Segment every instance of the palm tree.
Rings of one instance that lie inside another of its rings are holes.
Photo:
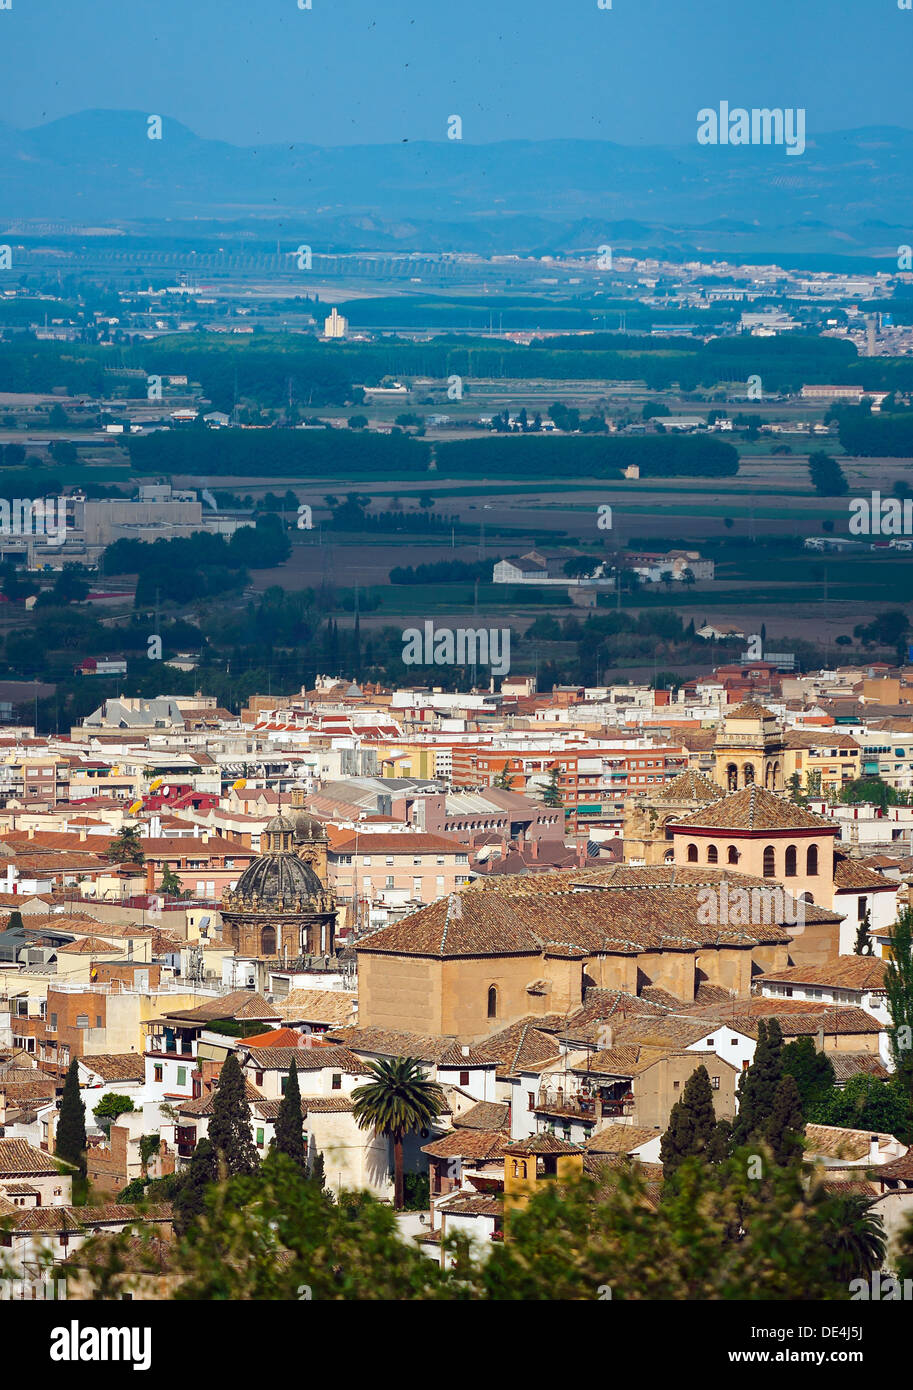
[[[881,1217],[873,1212],[871,1199],[861,1195],[852,1194],[845,1196],[833,1195],[822,1204],[821,1217],[821,1231],[822,1241],[831,1253],[835,1278],[843,1282],[858,1277],[867,1278],[883,1264],[886,1251],[885,1231]]]
[[[403,1206],[403,1139],[406,1134],[433,1124],[445,1105],[443,1094],[438,1084],[427,1079],[418,1060],[409,1056],[367,1063],[367,1069],[372,1079],[352,1092],[354,1118],[360,1129],[372,1128],[393,1140],[395,1184],[394,1189],[394,1207],[398,1212]]]

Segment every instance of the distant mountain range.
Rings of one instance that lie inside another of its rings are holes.
[[[146,113],[92,110],[24,131],[0,124],[0,227],[24,221],[75,222],[82,226],[208,222],[281,227],[284,234],[313,239],[315,227],[339,249],[374,246],[405,249],[539,252],[591,247],[625,226],[633,239],[683,237],[695,246],[739,249],[792,247],[829,253],[895,255],[898,242],[913,241],[913,132],[885,126],[816,136],[810,130],[805,155],[788,158],[783,147],[682,146],[637,148],[590,140],[512,141],[481,145],[455,141],[325,147],[289,144],[245,148],[199,137],[177,121],[163,115],[161,140],[148,139]]]

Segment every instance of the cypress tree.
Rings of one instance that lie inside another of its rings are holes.
[[[760,1019],[758,1025],[758,1042],[753,1063],[741,1076],[738,1087],[739,1111],[733,1126],[733,1146],[737,1148],[763,1136],[766,1123],[773,1108],[776,1090],[782,1075],[782,1031],[776,1017],[768,1020]]]
[[[803,1114],[807,1117],[811,1108],[828,1100],[835,1085],[835,1074],[832,1062],[826,1053],[818,1051],[811,1036],[805,1035],[786,1045],[782,1052],[782,1074],[794,1077],[798,1088]]]
[[[710,1136],[706,1151],[707,1160],[714,1164],[722,1164],[728,1157],[730,1152],[732,1135],[732,1124],[729,1120],[721,1119],[716,1123]]]
[[[217,1160],[215,1151],[209,1139],[203,1138],[196,1144],[189,1166],[174,1201],[174,1224],[178,1234],[184,1234],[204,1210],[204,1200],[207,1189],[217,1178]]]
[[[899,1076],[908,1090],[913,1090],[913,909],[902,908],[892,929],[891,951],[885,973],[886,1002],[891,1021],[889,1037],[892,1058]]]
[[[308,1179],[322,1192],[325,1186],[325,1165],[322,1151],[318,1150],[314,1160],[308,1170]]]
[[[257,1170],[259,1161],[251,1130],[249,1106],[245,1094],[244,1079],[236,1053],[231,1052],[223,1065],[214,1099],[213,1112],[209,1127],[209,1138],[220,1162],[224,1163],[229,1176],[251,1174]]]
[[[56,1136],[56,1152],[59,1157],[77,1168],[82,1179],[86,1177],[86,1147],[85,1108],[80,1095],[78,1076],[78,1064],[75,1058],[68,1069],[61,1099]]]
[[[870,937],[871,915],[867,909],[862,920],[858,923],[856,939],[854,946],[854,954],[858,956],[873,956],[874,948]]]
[[[660,1154],[665,1179],[672,1177],[684,1160],[692,1156],[706,1156],[716,1125],[710,1081],[706,1067],[700,1065],[689,1078],[683,1091],[682,1100],[673,1105],[668,1128],[662,1137]]]
[[[804,1124],[799,1090],[794,1077],[787,1074],[782,1077],[776,1088],[773,1105],[764,1130],[764,1136],[771,1148],[775,1162],[782,1167],[800,1159],[802,1151],[801,1138]]]
[[[277,1151],[285,1154],[301,1168],[305,1168],[306,1158],[304,1145],[300,1090],[296,1065],[293,1058],[291,1065],[286,1090],[281,1102],[276,1122],[275,1145]]]

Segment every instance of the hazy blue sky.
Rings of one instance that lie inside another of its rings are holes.
[[[152,112],[179,119],[201,135],[249,145],[286,140],[333,144],[444,138],[447,115],[462,115],[464,140],[478,142],[513,138],[594,137],[630,144],[692,142],[697,109],[727,99],[733,106],[805,106],[809,133],[876,124],[913,126],[913,12],[899,11],[896,0],[676,0],[614,0],[612,11],[600,11],[595,0],[315,0],[311,11],[300,11],[294,0],[14,0],[12,10],[0,11],[0,121],[26,127],[94,106]]]

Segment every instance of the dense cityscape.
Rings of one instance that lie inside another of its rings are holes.
[[[11,0],[0,12],[0,822],[0,1297],[24,1318],[0,1363],[12,1372],[77,1361],[160,1372],[181,1350],[263,1376],[266,1350],[302,1337],[285,1304],[340,1305],[348,1338],[370,1303],[625,1305],[602,1337],[634,1342],[652,1372],[673,1371],[699,1349],[703,1364],[902,1365],[904,1328],[868,1306],[913,1299],[913,242],[905,5],[859,19],[839,0],[827,23],[773,0],[764,45],[718,0],[699,26],[672,6],[592,0],[559,25],[545,0],[425,15],[299,0],[263,12],[202,0],[188,14],[165,0],[142,20],[101,0],[53,20]],[[263,1305],[257,1330],[225,1315],[248,1300]]]

